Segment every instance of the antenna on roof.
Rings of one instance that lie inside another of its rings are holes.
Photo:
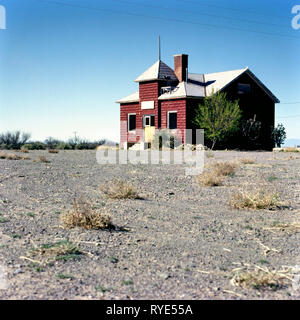
[[[161,51],[160,38],[160,34],[159,36],[159,62],[161,59]]]

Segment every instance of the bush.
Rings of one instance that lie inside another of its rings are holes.
[[[203,173],[196,178],[197,182],[204,186],[218,186],[222,185],[225,179],[225,176],[221,175],[218,175],[216,172],[212,171],[208,171]]]
[[[101,191],[108,197],[112,199],[138,199],[140,198],[137,192],[131,184],[125,181],[120,180],[118,179],[114,179],[107,184],[100,187]]]
[[[28,149],[29,150],[44,150],[46,149],[46,145],[43,143],[38,141],[36,142],[31,142],[24,145],[24,147]]]
[[[29,140],[30,136],[30,134],[28,133],[21,133],[20,131],[16,131],[14,132],[8,132],[0,134],[0,143],[1,149],[13,149],[18,150]]]
[[[226,176],[233,175],[238,167],[238,166],[236,163],[232,162],[217,162],[212,165],[212,167],[215,173],[220,176]]]
[[[276,209],[279,204],[280,197],[278,193],[270,191],[266,189],[260,188],[262,189],[258,189],[244,190],[236,191],[231,197],[230,201],[230,205],[234,208],[239,209],[270,209],[268,210]]]
[[[64,142],[60,142],[57,147],[58,150],[71,150],[72,148],[68,143]]]
[[[54,138],[50,137],[49,137],[45,139],[44,143],[48,149],[56,149],[61,142],[61,141],[58,140]]]
[[[111,219],[109,215],[105,214],[94,209],[90,203],[84,198],[80,198],[79,201],[74,200],[73,209],[68,212],[64,212],[61,216],[61,221],[64,227],[69,229],[76,227],[81,227],[85,229],[99,229],[108,228],[112,226]]]
[[[272,136],[274,143],[276,146],[277,147],[281,147],[286,138],[286,132],[284,127],[283,124],[278,124],[276,128],[274,128],[272,132]]]

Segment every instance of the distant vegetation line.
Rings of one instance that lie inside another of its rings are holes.
[[[0,149],[13,150],[19,150],[23,148],[30,150],[44,150],[48,149],[71,150],[90,150],[95,148],[100,145],[117,145],[117,143],[111,141],[106,139],[102,139],[94,141],[89,141],[89,140],[78,137],[71,138],[66,141],[61,140],[50,137],[47,138],[43,141],[30,141],[31,134],[19,131],[9,132],[0,133]]]

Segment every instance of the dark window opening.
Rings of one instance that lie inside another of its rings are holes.
[[[155,125],[155,116],[151,116],[151,126],[154,127]]]
[[[250,84],[244,84],[238,83],[238,94],[249,94],[251,89]]]
[[[128,131],[132,131],[136,130],[136,116],[135,114],[131,114],[129,115],[128,116]]]
[[[168,113],[169,120],[168,123],[168,128],[171,129],[177,129],[177,112],[172,112]]]
[[[150,124],[150,119],[151,118],[147,117],[145,119],[145,126],[149,126]]]

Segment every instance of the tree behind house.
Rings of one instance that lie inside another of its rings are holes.
[[[281,147],[281,146],[284,142],[286,138],[286,132],[284,127],[283,124],[278,124],[276,128],[274,128],[272,133],[272,137],[276,146],[277,147]]]
[[[223,140],[235,131],[238,130],[239,122],[241,115],[241,111],[238,104],[237,100],[233,102],[226,99],[226,93],[222,92],[219,92],[215,94],[214,93],[209,97],[204,97],[203,104],[199,104],[197,109],[194,121],[193,121],[196,126],[201,129],[204,129],[204,134],[212,143],[211,149],[214,148],[217,141],[220,142]]]

